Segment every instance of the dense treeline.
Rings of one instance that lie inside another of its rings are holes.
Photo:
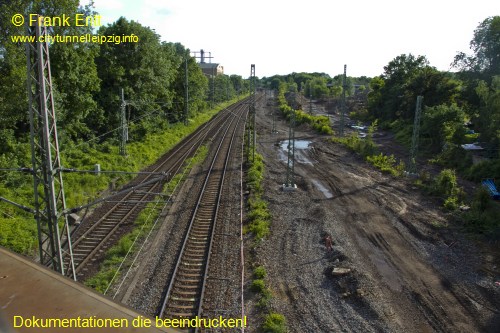
[[[338,98],[341,96],[343,89],[343,74],[339,74],[332,77],[325,73],[293,73],[286,75],[275,75],[271,77],[265,77],[261,79],[261,84],[270,89],[279,90],[280,84],[286,83],[289,91],[301,92],[305,97],[322,100],[330,98]],[[356,78],[347,76],[346,81],[346,96],[352,96],[355,91],[354,87],[357,86],[358,90],[365,91],[368,87],[371,79],[365,76]]]
[[[470,43],[472,54],[459,52],[454,59],[450,59],[454,72],[441,71],[432,66],[424,55],[401,54],[385,65],[383,74],[373,78],[347,78],[345,96],[361,98],[366,103],[360,108],[350,110],[350,119],[372,124],[371,133],[376,126],[394,132],[397,140],[410,147],[411,143],[417,95],[423,96],[423,107],[419,137],[418,155],[429,162],[438,164],[444,169],[435,177],[424,173],[417,182],[431,195],[442,197],[444,207],[454,211],[461,205],[471,207],[470,211],[456,216],[467,229],[492,236],[500,240],[500,227],[498,217],[500,207],[492,203],[482,186],[478,186],[473,198],[467,198],[457,182],[457,174],[477,182],[485,178],[495,178],[499,187],[500,171],[500,15],[485,19],[479,24]],[[260,80],[264,86],[280,91],[279,98],[284,102],[283,85],[290,96],[298,92],[307,97],[320,100],[338,100],[343,90],[342,75],[331,77],[324,73],[293,73],[288,75],[276,76]],[[351,148],[360,153],[371,163],[395,175],[403,174],[405,160],[398,163],[394,156],[386,156],[377,152],[370,133],[366,139],[359,139],[357,135],[337,141],[344,142]],[[473,153],[462,146],[472,143],[484,148]],[[351,102],[351,106],[364,104]]]
[[[151,29],[122,17],[111,25],[100,27],[97,32],[101,35],[127,36],[133,34],[138,37],[139,42],[116,43],[55,43],[50,46],[51,65],[61,140],[86,141],[115,129],[119,124],[119,114],[122,88],[128,105],[127,114],[128,120],[135,123],[130,134],[131,140],[140,139],[148,130],[162,128],[162,124],[172,123],[182,120],[184,116],[185,76],[185,63],[187,59],[189,78],[189,117],[207,108],[207,101],[213,99],[216,103],[235,97],[236,91],[243,93],[245,86],[241,77],[224,75],[218,76],[210,83],[186,48],[180,44],[160,41],[160,36]],[[91,7],[78,8],[78,0],[50,1],[34,1],[34,8],[29,9],[25,1],[16,0],[1,4],[0,70],[2,79],[0,83],[0,138],[5,142],[24,140],[28,128],[26,92],[26,62],[24,45],[11,43],[10,36],[24,34],[23,27],[17,28],[12,25],[9,18],[15,13],[42,13],[48,16],[65,14],[71,16],[77,12],[86,15],[95,15]],[[52,27],[54,35],[81,35],[92,32],[90,27],[71,27]],[[9,145],[1,145],[0,153],[9,152]]]
[[[158,156],[216,112],[212,107],[219,103],[231,100],[248,91],[248,81],[237,75],[209,77],[203,74],[196,60],[182,44],[162,41],[154,30],[122,17],[112,24],[95,28],[70,26],[50,28],[50,35],[70,36],[92,34],[123,36],[134,34],[140,41],[121,43],[53,43],[49,46],[54,99],[63,167],[90,170],[98,162],[104,170],[136,171],[155,160]],[[26,81],[27,74],[25,44],[12,42],[11,36],[25,35],[24,26],[16,27],[10,21],[14,14],[40,13],[45,16],[73,16],[77,13],[87,16],[96,14],[91,6],[79,7],[79,0],[63,0],[59,1],[39,0],[33,1],[13,0],[0,2],[0,170],[0,196],[33,208],[33,183],[31,175],[4,170],[10,168],[31,167],[28,108]],[[36,243],[36,225],[32,215],[4,202],[0,202],[0,243],[19,252],[31,253]],[[68,208],[83,204],[102,194],[111,182],[115,188],[133,176],[64,174]],[[122,88],[126,105],[126,116],[128,124],[128,157],[118,155],[121,96]],[[186,67],[188,72],[189,114],[185,117]]]
[[[452,64],[459,72],[442,72],[431,66],[425,56],[401,55],[392,60],[384,69],[383,74],[371,80],[366,119],[371,121],[378,119],[380,125],[396,131],[402,141],[409,144],[415,109],[416,96],[422,95],[424,104],[420,134],[420,151],[423,155],[432,156],[443,165],[459,170],[471,179],[478,180],[485,177],[500,178],[500,162],[499,158],[500,134],[500,16],[486,18],[474,32],[474,37],[470,44],[473,54],[458,53]],[[468,152],[461,148],[461,144],[479,142],[485,150],[483,156],[489,159],[472,167],[472,158]]]

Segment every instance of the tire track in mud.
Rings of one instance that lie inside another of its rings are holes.
[[[471,308],[474,301],[482,309],[494,314],[495,303],[486,297],[474,286],[462,287],[475,279],[456,279],[457,275],[446,261],[448,246],[431,225],[431,221],[444,222],[445,218],[439,210],[404,181],[381,174],[352,153],[326,139],[314,139],[304,128],[296,129],[297,137],[308,137],[313,143],[306,159],[315,163],[295,164],[296,180],[299,188],[296,192],[284,193],[279,189],[284,179],[286,163],[279,159],[279,142],[287,139],[270,133],[272,117],[257,110],[263,115],[257,119],[261,132],[258,149],[265,157],[266,172],[264,181],[265,193],[273,217],[271,237],[263,242],[258,252],[268,272],[270,286],[276,295],[271,307],[286,316],[290,332],[482,332],[487,325],[494,325],[494,320]],[[332,267],[343,267],[352,269],[350,276],[342,278],[332,276]],[[333,252],[326,253],[323,240],[324,233],[331,233],[333,240]],[[285,133],[285,122],[277,122],[280,133]],[[464,267],[469,273],[474,268]]]
[[[356,231],[355,235],[358,245],[372,262],[382,282],[394,293],[403,294],[404,298],[398,297],[400,303],[404,303],[408,313],[416,306],[426,320],[422,321],[417,319],[413,322],[421,322],[418,331],[437,331],[441,332],[462,331],[473,332],[477,326],[469,323],[475,321],[464,304],[463,299],[454,293],[451,286],[443,285],[443,277],[433,268],[425,263],[425,258],[420,258],[412,244],[398,228],[397,224],[401,225],[414,237],[422,241],[430,241],[431,239],[403,217],[410,208],[402,197],[407,194],[387,184],[379,184],[375,186],[368,185],[361,191],[357,188],[352,189],[352,184],[347,183],[348,176],[344,177],[337,175],[338,184],[333,184],[330,180],[328,185],[340,188],[351,188],[348,195],[344,195],[339,199],[341,207],[347,207],[345,215],[350,220],[350,224]],[[324,169],[322,174],[332,175]],[[332,190],[337,193],[343,190]],[[323,168],[316,166],[319,171]]]

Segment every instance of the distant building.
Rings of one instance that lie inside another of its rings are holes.
[[[220,75],[224,74],[223,67],[222,65],[215,63],[201,63],[200,61],[199,65],[202,70],[203,73],[208,76],[216,75]]]
[[[206,63],[205,60],[205,54],[204,49],[200,50],[200,60],[199,65],[202,70],[203,73],[208,76],[222,75],[224,74],[224,70],[222,65],[215,63]],[[212,59],[211,55],[207,58]]]

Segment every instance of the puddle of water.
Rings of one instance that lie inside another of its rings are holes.
[[[327,199],[333,198],[333,194],[320,182],[316,180],[312,180],[312,182],[317,189],[320,190]]]
[[[306,149],[308,149],[311,142],[310,140],[295,140],[295,150]],[[287,153],[288,149],[289,140],[283,140],[280,145],[282,150],[283,150]]]
[[[307,151],[309,147],[312,142],[309,140],[295,140],[295,160],[297,163],[308,164],[313,164],[313,161],[310,160],[307,155]],[[289,161],[288,160],[288,148],[289,140],[285,140],[280,143],[280,150],[278,154],[279,159],[285,162]]]

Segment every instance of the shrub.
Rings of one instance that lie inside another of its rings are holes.
[[[266,316],[264,323],[262,327],[264,333],[285,333],[286,331],[286,323],[285,318],[283,315],[276,313],[271,313]]]
[[[484,186],[481,186],[475,191],[474,196],[472,203],[472,209],[479,212],[483,212],[487,210],[490,206],[491,204],[491,200],[489,192]]]
[[[447,145],[446,147],[439,155],[434,161],[440,165],[447,167],[451,167],[457,170],[461,171],[471,167],[473,162],[472,163],[472,158],[471,154],[463,149],[462,147],[454,145]]]
[[[253,233],[257,241],[261,240],[262,239],[269,234],[269,227],[270,223],[266,220],[256,219],[249,224],[247,228],[247,231],[249,231]]]
[[[389,173],[395,176],[402,176],[404,169],[404,164],[401,160],[398,164],[393,154],[388,156],[381,153],[379,155],[367,156],[367,161],[379,169],[383,172]]]
[[[265,283],[264,280],[260,279],[256,279],[252,281],[251,289],[252,291],[261,293],[265,291],[266,289]]]
[[[433,185],[432,190],[434,194],[440,195],[445,197],[456,196],[461,192],[458,186],[455,171],[450,169],[443,169],[440,173],[436,178]]]
[[[253,272],[256,279],[264,279],[267,274],[266,270],[265,269],[263,266],[259,266],[255,268]]]
[[[431,193],[443,197],[443,204],[445,208],[452,210],[456,209],[464,195],[462,189],[458,185],[456,175],[454,170],[448,169],[443,169],[440,173],[433,181],[429,189]]]

